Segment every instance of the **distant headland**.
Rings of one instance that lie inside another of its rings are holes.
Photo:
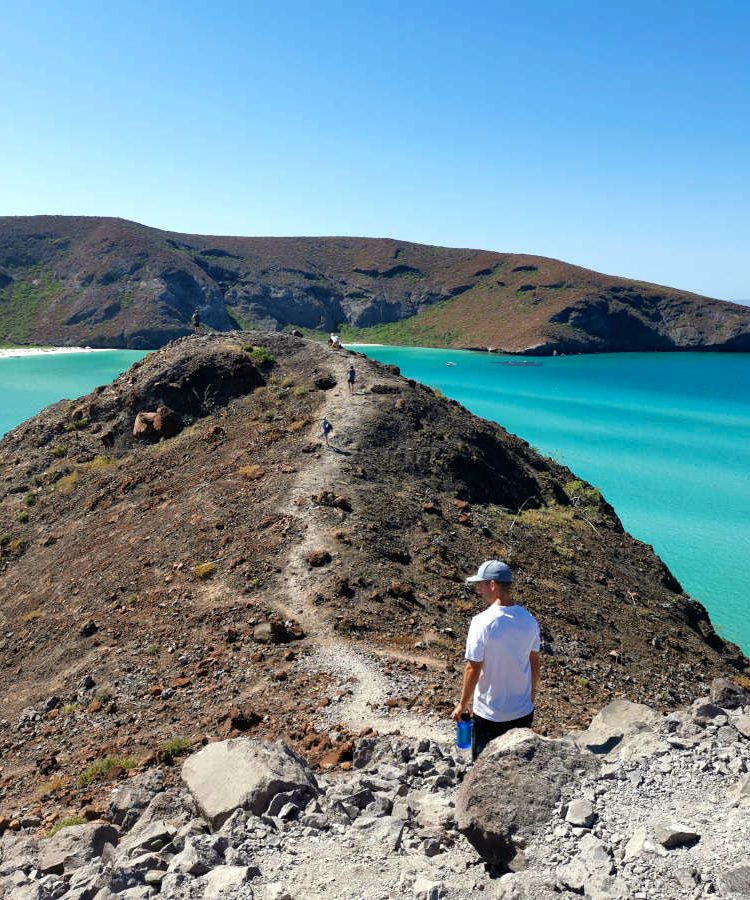
[[[203,325],[220,332],[249,327],[278,331],[299,328],[311,336],[337,330],[345,341],[474,349],[526,354],[693,350],[750,351],[750,307],[638,281],[601,274],[557,260],[527,255],[421,245],[397,240],[348,237],[221,237],[170,233],[117,218],[36,216],[0,218],[0,343],[150,349],[190,332],[192,312],[198,307]]]

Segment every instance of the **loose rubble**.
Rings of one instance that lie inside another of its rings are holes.
[[[351,771],[313,775],[302,759],[283,745],[242,738],[213,743],[186,759],[182,783],[168,787],[159,768],[134,774],[113,793],[103,820],[68,827],[45,839],[32,823],[0,838],[0,893],[11,900],[58,898],[243,898],[261,900],[324,898],[497,898],[519,900],[582,896],[591,900],[688,900],[750,897],[750,742],[735,726],[750,714],[750,695],[725,692],[663,717],[644,707],[620,699],[599,712],[588,730],[554,740],[520,729],[493,742],[474,766],[452,746],[425,738],[367,735],[354,746]],[[205,808],[213,790],[222,798],[222,810]]]

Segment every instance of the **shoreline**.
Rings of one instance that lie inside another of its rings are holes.
[[[85,353],[106,352],[114,348],[69,347],[30,347],[4,348],[0,347],[0,359],[44,355],[66,354],[75,353]]]

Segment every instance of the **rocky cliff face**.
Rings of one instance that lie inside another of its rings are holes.
[[[107,778],[172,756],[180,743],[237,734],[283,738],[317,767],[349,765],[353,739],[366,728],[440,737],[458,690],[466,627],[479,608],[463,581],[485,558],[508,558],[516,571],[516,592],[541,622],[544,681],[536,722],[542,733],[557,734],[585,721],[604,704],[620,694],[666,711],[692,700],[714,676],[745,673],[748,660],[716,634],[703,607],[688,597],[651,548],[631,538],[598,492],[512,435],[374,361],[291,336],[256,332],[186,337],[150,355],[112,383],[74,401],[62,401],[17,428],[0,441],[0,589],[2,625],[0,809],[10,817],[40,817],[97,803]],[[318,422],[325,413],[334,425],[331,449],[321,446]],[[357,366],[357,390],[350,397],[345,381],[350,362]]]
[[[704,349],[744,351],[750,349],[750,309],[672,289],[606,276],[548,258],[427,246],[387,239],[339,238],[238,238],[169,233],[117,219],[44,216],[0,219],[0,340],[111,347],[154,348],[189,332],[192,311],[199,307],[204,324],[221,331],[250,326],[273,330],[297,326],[325,332],[349,325],[353,336],[397,343],[504,350],[531,353]]]

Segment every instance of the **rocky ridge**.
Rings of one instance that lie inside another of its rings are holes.
[[[145,359],[114,382],[77,401],[61,402],[8,434],[0,444],[0,586],[2,627],[0,813],[6,822],[37,822],[46,829],[67,816],[97,811],[113,780],[170,763],[204,742],[242,734],[285,741],[318,771],[351,768],[355,741],[370,729],[444,741],[459,681],[465,629],[478,601],[463,584],[480,559],[511,558],[519,594],[541,622],[544,683],[536,726],[550,736],[582,724],[618,695],[668,711],[683,705],[719,676],[746,677],[747,659],[716,634],[703,607],[687,595],[651,549],[629,537],[600,493],[510,434],[372,360],[286,335],[236,333],[182,339]],[[318,423],[325,411],[334,423],[333,448],[320,447]],[[357,391],[350,398],[344,377],[351,361],[358,367]],[[144,432],[135,425],[162,409]]]
[[[746,351],[750,349],[750,309],[671,288],[597,273],[553,259],[528,255],[426,246],[398,240],[345,237],[313,238],[254,238],[190,235],[166,232],[119,219],[84,217],[0,217],[0,341],[108,347],[155,348],[190,331],[193,309],[199,308],[204,325],[226,332],[239,327],[278,330],[295,326],[326,332],[348,326],[359,339],[422,346],[494,349],[515,353],[594,352],[650,350],[713,350]]]
[[[255,898],[261,900],[316,898],[460,900],[481,896],[509,900],[541,900],[582,896],[588,900],[697,900],[702,897],[739,898],[750,896],[750,857],[746,838],[750,801],[750,694],[733,682],[717,678],[707,696],[667,716],[621,698],[599,712],[587,728],[553,741],[523,728],[493,742],[472,769],[450,744],[395,735],[370,735],[356,741],[350,773],[313,775],[302,759],[282,744],[262,744],[248,737],[208,744],[185,761],[178,783],[162,768],[134,775],[112,793],[100,820],[65,827],[53,836],[38,838],[28,828],[6,833],[0,841],[0,886],[8,900],[59,898]]]

